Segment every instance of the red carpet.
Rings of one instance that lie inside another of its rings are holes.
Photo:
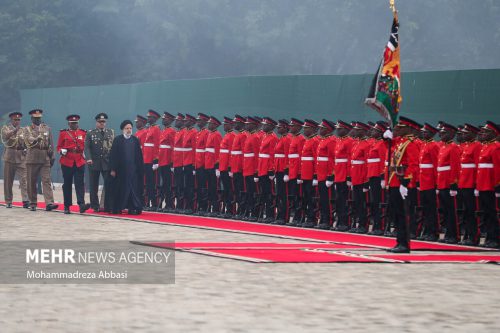
[[[392,254],[376,255],[371,256],[375,258],[391,259],[405,262],[414,263],[500,263],[500,255],[483,255],[469,254],[465,255],[459,254],[449,254],[445,255],[441,254],[428,254],[424,255],[418,254]]]
[[[230,220],[182,215],[157,213],[145,212],[140,215],[112,215],[104,213],[95,213],[89,212],[84,215],[99,216],[111,218],[128,219],[142,222],[167,224],[172,225],[224,231],[243,233],[310,241],[318,241],[369,247],[383,249],[392,248],[395,244],[395,239],[384,237],[327,231],[261,224]],[[412,250],[453,251],[488,251],[488,249],[456,245],[452,245],[420,241],[411,241]],[[74,212],[78,212],[78,207],[74,206],[70,209]],[[17,206],[22,206],[20,202],[13,204]],[[43,209],[45,205],[40,203],[39,207]],[[62,204],[58,210],[62,212]]]
[[[177,243],[179,242],[171,243],[155,243],[157,242],[148,243],[134,242],[134,243],[156,247],[184,250],[198,249],[207,250],[218,249],[216,250],[235,249],[241,250],[244,249],[257,249],[261,250],[272,249],[276,250],[299,249],[326,249],[349,250],[370,250],[370,248],[366,247],[351,245],[324,243],[300,243],[296,244],[290,243]]]

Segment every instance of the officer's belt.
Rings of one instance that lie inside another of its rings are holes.
[[[361,160],[351,160],[351,164],[354,165],[360,165],[365,164],[365,161]]]
[[[370,158],[372,159],[367,159],[367,163],[378,163],[382,160],[379,158]]]
[[[215,148],[205,148],[205,152],[214,153],[215,153]]]
[[[242,155],[245,157],[253,157],[256,155],[253,153],[246,153]]]
[[[433,164],[419,164],[419,167],[422,169],[432,169],[434,167]]]
[[[298,158],[299,158],[299,154],[289,154],[288,157],[289,159]]]
[[[468,168],[475,168],[476,166],[476,164],[474,163],[462,163],[461,166],[461,168],[467,169]]]
[[[231,155],[241,155],[242,153],[242,151],[231,151]]]
[[[437,170],[438,172],[447,171],[451,170],[451,166],[447,165],[449,166],[445,166],[437,167]]]
[[[144,146],[147,147],[153,147],[156,145],[153,143],[144,143]]]
[[[341,159],[335,159],[335,163],[347,163],[348,161],[348,160],[346,157],[345,159],[343,158]]]
[[[317,157],[317,161],[325,162],[329,161],[329,158],[327,157]]]
[[[188,148],[174,147],[174,151],[187,152],[192,151],[192,148]]]
[[[220,149],[220,153],[229,153],[229,150],[227,149]]]
[[[313,161],[314,159],[314,157],[310,157],[304,156],[305,157],[301,157],[301,161]]]
[[[479,163],[478,168],[491,168],[495,167],[493,165],[493,163]]]
[[[169,145],[160,145],[159,148],[162,149],[169,149],[172,147]]]
[[[204,153],[205,151],[205,149],[196,149],[196,151],[195,149],[196,153]]]
[[[284,158],[287,156],[284,154],[274,154],[274,157],[277,158]]]
[[[270,158],[270,155],[269,154],[259,153],[259,158]]]

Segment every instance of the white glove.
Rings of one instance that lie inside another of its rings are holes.
[[[258,177],[254,177],[253,179],[255,183],[258,183],[259,179]]]
[[[326,187],[329,188],[335,183],[332,181],[328,181],[328,179],[325,183]]]
[[[439,194],[439,190],[437,188],[436,190],[436,194]]]
[[[216,169],[215,172],[217,178],[221,177],[220,176],[220,170],[218,169]]]
[[[174,172],[174,168],[172,168],[174,167],[170,168],[171,172]]]
[[[157,170],[159,166],[159,164],[153,164],[152,166],[152,170]]]
[[[454,190],[450,190],[450,195],[451,197],[455,197],[456,196],[458,192]]]
[[[63,149],[65,148],[61,149],[60,153],[63,155],[66,155],[67,153],[67,149]]]
[[[352,187],[352,182],[351,181],[347,181],[347,185],[348,187]]]
[[[285,182],[289,182],[289,176],[288,175],[284,175],[283,180]]]
[[[479,197],[479,192],[476,188],[474,191],[474,195],[475,197]]]
[[[402,185],[400,185],[399,190],[401,195],[403,199],[404,200],[408,194],[408,188]]]
[[[312,184],[314,186],[318,186],[318,180],[317,179],[313,179]]]
[[[381,185],[382,189],[384,189],[386,185],[385,180],[381,180]]]
[[[387,129],[383,134],[383,138],[387,139],[391,139],[392,140],[393,138],[393,134],[391,130],[389,129]]]
[[[271,180],[274,180],[275,179],[275,175],[271,175],[273,176],[269,176],[270,181]]]
[[[495,193],[495,197],[498,198],[500,198],[500,193]]]
[[[299,184],[299,185],[303,183],[304,182],[300,179],[297,179],[297,184]]]
[[[365,193],[369,191],[369,188],[367,188],[363,187],[363,193]]]
[[[232,172],[228,172],[229,177],[232,178],[233,177],[233,173]]]
[[[193,171],[193,175],[196,175],[196,171],[194,169]]]

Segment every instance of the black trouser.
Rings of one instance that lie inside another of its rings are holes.
[[[91,207],[94,209],[100,208],[100,203],[98,194],[99,180],[100,175],[102,174],[104,182],[102,194],[104,195],[104,210],[111,211],[112,207],[112,203],[111,202],[112,198],[111,187],[112,178],[109,170],[96,170],[90,169],[89,176],[89,190]]]
[[[320,221],[321,224],[326,224],[331,225],[331,193],[330,189],[326,185],[326,181],[319,181],[318,183],[319,199]]]
[[[285,174],[284,172],[276,172],[276,203],[277,211],[276,220],[283,220],[288,222],[288,216],[287,183],[284,182],[283,178]]]
[[[391,208],[390,212],[391,212],[393,221],[394,221],[397,233],[397,245],[398,245],[410,248],[409,228],[407,216],[409,215],[409,203],[405,200],[403,200],[398,187],[389,187],[389,204]]]
[[[194,170],[194,166],[192,165],[187,165],[183,167],[184,183],[185,187],[184,188],[184,194],[185,202],[184,200],[185,209],[191,209],[191,211],[194,207],[194,176],[193,172]]]
[[[232,214],[233,213],[232,206],[233,197],[232,180],[230,176],[228,171],[222,171],[221,170],[220,175],[222,186],[222,201],[224,202],[225,210],[226,208],[226,213]]]
[[[316,222],[315,215],[314,199],[315,195],[315,188],[312,184],[313,180],[303,180],[302,189],[302,206],[304,213],[305,217],[307,218],[308,222]]]
[[[208,211],[216,212],[220,211],[219,207],[219,203],[217,189],[217,181],[216,170],[217,169],[213,168],[211,169],[207,169],[205,170],[208,188],[207,191],[208,198],[206,200],[210,201],[210,206],[206,207]]]
[[[382,191],[381,182],[382,178],[380,176],[376,177],[372,177],[369,179],[370,193],[370,214],[372,218],[373,222],[373,230],[383,230],[384,228],[381,222],[381,211],[380,207]]]
[[[456,216],[456,205],[455,198],[450,195],[450,189],[439,189],[439,199],[440,207],[443,213],[444,219],[444,224],[446,228],[445,239],[459,240],[458,223]]]
[[[337,217],[337,226],[348,226],[347,202],[348,198],[348,190],[347,181],[335,183],[336,193],[336,201],[335,201]]]
[[[368,229],[367,221],[366,200],[366,195],[363,191],[364,187],[363,183],[358,185],[353,185],[353,196],[354,214],[357,219],[359,228],[363,228]]]
[[[475,216],[476,206],[476,199],[473,188],[469,188],[465,189],[460,189],[461,198],[464,210],[463,211],[463,219],[465,227],[466,234],[465,238],[469,239],[475,243],[479,242],[480,233],[478,224]]]
[[[146,206],[152,205],[153,208],[158,206],[156,189],[157,185],[157,172],[152,169],[153,163],[144,163],[144,171],[146,191]]]
[[[416,209],[418,202],[418,192],[417,188],[408,188],[408,194],[405,200],[408,203],[409,215],[410,234],[413,235],[417,235],[417,232],[421,229],[417,224],[417,218]]]
[[[196,191],[197,209],[199,210],[206,211],[207,209],[207,179],[206,172],[205,168],[200,168],[196,169]]]
[[[268,175],[264,175],[259,177],[260,190],[259,197],[260,198],[259,203],[261,208],[266,210],[265,211],[266,218],[270,218],[274,219],[274,213],[273,208],[274,208],[272,200],[272,190],[273,180],[270,179]]]
[[[174,183],[175,187],[176,205],[176,209],[183,209],[184,205],[183,206],[184,196],[184,187],[185,189],[184,180],[184,173],[182,165],[181,167],[175,167],[174,170]]]
[[[77,198],[77,204],[80,205],[85,204],[84,193],[85,195],[84,182],[84,175],[85,165],[78,167],[74,164],[71,168],[64,165],[61,165],[61,168],[64,182],[62,188],[63,188],[64,206],[68,207],[72,205],[72,186],[74,181],[75,190]]]
[[[172,173],[170,164],[164,166],[160,166],[158,170],[161,178],[161,182],[160,193],[161,197],[160,206],[162,201],[165,201],[165,208],[169,208],[169,209],[173,208],[172,184]]]
[[[246,217],[247,215],[248,217],[251,213],[254,217],[256,216],[255,207],[255,193],[257,192],[257,188],[256,184],[254,180],[254,176],[250,176],[246,176],[244,177],[245,183],[245,188],[246,192],[244,209]]]
[[[290,211],[293,210],[294,212],[294,220],[299,221],[302,217],[302,200],[301,185],[297,184],[297,179],[289,179],[288,185],[290,200]]]
[[[233,173],[233,184],[235,201],[238,206],[238,214],[243,214],[245,209],[245,197],[243,193],[241,193],[245,191],[244,181],[245,182],[242,172],[236,172],[238,173]]]
[[[480,207],[483,212],[483,220],[485,224],[486,234],[486,242],[500,242],[499,235],[500,237],[499,226],[499,222],[497,217],[496,204],[496,199],[494,191],[480,191],[479,194]]]
[[[435,236],[439,235],[438,219],[437,214],[437,197],[435,189],[430,189],[428,190],[420,191],[420,196],[421,204],[423,212],[424,224],[424,234],[426,235]]]

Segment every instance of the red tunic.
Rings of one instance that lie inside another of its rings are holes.
[[[458,178],[460,170],[460,149],[455,143],[451,142],[452,143],[443,143],[439,151],[438,159],[437,172],[437,189],[447,189],[451,187],[451,185],[458,183]]]
[[[301,160],[300,160],[305,139],[304,135],[299,134],[291,137],[288,154],[289,176],[290,179],[296,179],[300,173]]]
[[[284,172],[288,167],[288,159],[287,155],[288,155],[291,137],[290,135],[286,135],[279,138],[274,151],[274,170],[277,172]]]
[[[319,142],[318,136],[313,136],[315,137],[306,138],[303,147],[301,157],[301,164],[300,168],[301,172],[301,180],[313,180],[315,173],[315,169],[317,149]]]
[[[85,139],[86,135],[86,131],[79,129],[75,130],[65,129],[60,131],[57,146],[57,151],[60,152],[62,148],[67,150],[67,153],[65,155],[61,155],[60,160],[60,164],[69,167],[73,167],[73,165],[80,167],[86,163],[83,156]]]
[[[170,127],[166,127],[161,133],[160,138],[158,158],[159,162],[159,166],[164,166],[172,164],[172,158],[174,143],[176,133],[175,129]]]
[[[265,176],[270,172],[274,172],[274,160],[275,148],[278,142],[278,138],[275,133],[271,132],[272,133],[265,133],[262,138],[259,150],[258,163],[258,176]]]
[[[245,133],[246,137],[243,149],[243,176],[251,176],[257,174],[258,170],[258,159],[260,144],[260,138],[258,133]]]
[[[193,128],[189,129],[186,129],[186,131],[184,135],[182,144],[183,150],[183,166],[193,165],[195,161],[195,153],[194,148],[195,150],[196,140],[197,130]]]
[[[363,139],[355,139],[351,150],[350,165],[350,173],[352,185],[359,185],[364,184],[368,182],[367,171],[367,163],[368,155],[370,147],[370,141]]]
[[[413,141],[414,137],[399,137],[394,139],[394,145],[391,149],[391,169],[392,169],[396,166],[404,166],[404,171],[401,176],[408,182],[408,188],[415,188],[419,173],[419,145]],[[395,171],[390,169],[388,185],[391,187],[398,187],[401,185],[400,178]],[[396,151],[400,157],[399,161],[396,160],[398,156],[395,156]]]
[[[458,187],[463,189],[467,188],[471,189],[476,187],[476,183],[477,165],[479,161],[479,155],[481,151],[482,146],[480,142],[474,141],[472,142],[466,142],[460,145],[461,150],[460,167],[459,179],[458,183]]]
[[[182,167],[183,165],[183,154],[184,150],[183,145],[183,141],[186,130],[185,128],[184,128],[177,131],[174,138],[174,145],[172,158],[173,162],[173,167]]]
[[[367,176],[369,180],[372,177],[380,177],[380,176],[384,177],[385,171],[386,170],[385,165],[388,157],[387,154],[387,142],[384,140],[380,140],[374,139],[370,141],[371,146],[368,153],[367,166]]]
[[[438,143],[434,141],[429,141],[422,144],[419,157],[419,179],[420,191],[424,191],[436,188],[437,176],[437,172],[438,156],[440,148]]]
[[[204,167],[207,169],[213,169],[219,161],[219,157],[222,138],[222,136],[219,131],[216,130],[212,132],[209,131],[206,142]]]
[[[238,173],[243,171],[243,149],[247,136],[246,132],[239,132],[235,134],[231,150],[230,166],[231,170],[230,171],[234,173]]]
[[[335,182],[344,182],[346,181],[350,171],[350,164],[351,152],[354,141],[351,137],[342,137],[336,139],[335,156],[335,163],[334,168]]]
[[[142,145],[143,149],[143,157],[144,163],[153,163],[154,160],[158,160],[158,154],[161,131],[158,125],[152,125],[145,130],[144,141]]]
[[[141,150],[143,147],[143,145],[145,141],[145,137],[147,132],[147,129],[145,128],[141,128],[143,129],[137,130],[137,132],[135,134],[136,137],[138,138],[141,145]]]
[[[232,132],[227,132],[222,139],[221,144],[220,142],[219,159],[219,170],[222,171],[227,171],[229,167],[231,155],[231,151],[235,135],[234,132],[230,131]]]
[[[207,138],[210,132],[205,128],[204,128],[199,131],[198,131],[196,135],[195,156],[195,168],[204,168],[205,166],[205,151]]]
[[[477,185],[476,189],[480,191],[493,191],[496,187],[500,185],[500,143],[496,142],[489,143],[483,144],[482,148],[479,155],[478,167],[477,174]]]
[[[328,177],[333,175],[334,163],[335,155],[336,137],[332,136],[322,137],[318,137],[319,142],[317,147],[316,160],[316,165],[315,167],[317,179],[319,181],[325,181]]]

